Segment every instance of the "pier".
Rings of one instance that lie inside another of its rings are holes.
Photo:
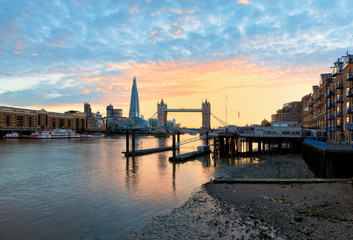
[[[174,130],[173,135],[173,145],[168,147],[161,147],[146,149],[136,150],[136,139],[135,141],[136,134],[136,130],[131,130],[131,152],[130,149],[130,131],[126,129],[126,151],[122,152],[126,157],[133,156],[140,156],[150,154],[167,151],[173,151],[173,155],[175,155],[175,152],[179,149],[180,139],[180,133],[179,131],[175,132]]]

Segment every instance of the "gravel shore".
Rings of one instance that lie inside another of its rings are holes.
[[[123,239],[353,239],[353,189],[351,184],[338,183],[330,184],[326,183],[304,184],[217,184],[210,182],[205,185],[181,206],[175,209],[168,215],[151,218],[145,225],[128,233]],[[281,156],[262,156],[253,159],[251,164],[247,164],[226,168],[217,174],[216,178],[311,178],[315,175],[310,171],[300,155],[285,155]]]

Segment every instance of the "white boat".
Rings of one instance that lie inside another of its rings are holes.
[[[77,132],[70,130],[72,129],[56,129],[52,130],[52,132],[51,137],[54,138],[80,138],[81,135],[76,133]]]
[[[80,136],[80,134],[78,134],[70,129],[53,129],[55,130],[43,131],[37,131],[28,136],[30,137],[28,138],[43,139],[47,139],[68,138],[79,138]]]
[[[85,132],[83,135],[82,133],[80,137],[83,138],[104,138],[105,136],[105,134],[97,133],[91,133],[87,134],[89,133],[85,134]]]
[[[6,138],[20,138],[20,134],[18,132],[14,132],[12,133],[8,133],[2,137]]]

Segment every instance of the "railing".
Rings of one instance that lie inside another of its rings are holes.
[[[351,73],[347,73],[346,78],[347,81],[352,81],[353,79],[353,75]]]
[[[335,68],[334,67],[332,74],[333,77],[339,75],[337,74],[341,74],[340,73],[339,69]]]
[[[337,97],[336,100],[337,103],[343,103],[343,97],[341,96],[342,97]]]
[[[309,139],[304,139],[304,143],[311,145],[324,150],[335,151],[353,151],[353,144],[345,143],[327,143],[313,140]]]
[[[343,81],[339,82],[337,82],[336,85],[336,89],[342,89],[343,87]]]
[[[343,117],[343,113],[342,110],[340,111],[335,114],[337,118],[338,117]]]
[[[345,125],[345,129],[348,130],[353,130],[353,124],[352,123],[348,123]]]
[[[320,149],[326,150],[327,148],[327,144],[324,142],[316,141],[309,139],[304,139],[304,143],[309,144],[318,148],[322,148]]]
[[[330,96],[334,93],[333,92],[332,90],[328,90],[325,95],[326,98],[332,97]]]
[[[328,120],[332,120],[335,119],[334,115],[333,114],[329,114],[328,116]]]
[[[353,112],[353,107],[347,107],[346,106],[345,111],[347,114],[352,114]]]
[[[340,125],[338,125],[334,127],[334,131],[342,131],[342,126]]]

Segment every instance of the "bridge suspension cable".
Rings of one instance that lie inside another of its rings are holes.
[[[212,113],[210,114],[219,122],[223,125],[225,126],[229,125],[227,123],[216,116]]]
[[[152,118],[155,117],[155,115],[159,112],[155,112],[152,116],[147,119],[150,119]]]
[[[206,137],[204,134],[203,136],[197,137],[186,139],[180,142],[179,141],[179,145],[182,145],[194,142],[196,141],[205,139]]]

